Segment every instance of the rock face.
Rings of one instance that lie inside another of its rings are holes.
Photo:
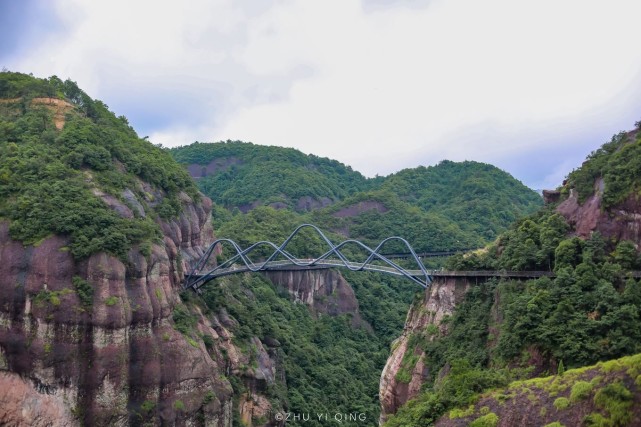
[[[348,314],[352,316],[352,323],[355,327],[367,324],[360,315],[358,302],[352,288],[338,271],[327,269],[321,270],[289,271],[277,271],[264,273],[266,277],[276,285],[287,290],[293,301],[305,304],[315,313],[327,314],[333,316]]]
[[[394,414],[404,403],[417,396],[424,381],[430,373],[424,367],[425,353],[416,346],[409,347],[410,336],[420,335],[430,339],[430,329],[437,328],[442,336],[447,333],[447,325],[442,322],[445,317],[452,314],[456,305],[461,302],[470,285],[467,280],[454,278],[437,278],[426,291],[422,300],[413,304],[408,314],[402,335],[392,345],[392,352],[381,375],[379,394],[381,405],[381,413],[380,424],[386,421],[388,414]],[[403,361],[413,355],[416,362],[413,366],[406,366]]]
[[[187,169],[191,176],[196,179],[202,178],[215,173],[227,170],[233,166],[243,165],[244,161],[243,160],[235,157],[228,157],[224,158],[216,158],[206,165],[196,164],[188,164]]]
[[[341,209],[333,214],[334,217],[342,218],[349,217],[353,217],[370,210],[374,210],[380,213],[384,213],[389,210],[384,204],[378,201],[362,201],[355,204]]]
[[[611,238],[618,241],[623,240],[632,240],[638,247],[641,242],[641,201],[638,195],[633,193],[623,202],[606,210],[602,209],[602,198],[604,187],[603,179],[598,179],[595,183],[595,192],[583,204],[579,203],[576,191],[571,190],[568,198],[558,205],[557,211],[566,218],[575,229],[578,236],[586,238],[594,231],[599,231],[604,237]]]
[[[560,199],[561,194],[560,191],[556,190],[543,190],[542,193],[543,198],[545,204],[550,204],[558,202]]]
[[[45,416],[54,426],[81,423],[96,425],[137,425],[142,423],[188,425],[230,426],[232,417],[231,386],[224,377],[226,366],[201,342],[190,342],[173,327],[172,310],[180,302],[179,291],[188,260],[198,257],[213,238],[210,221],[211,202],[207,199],[195,204],[187,195],[182,195],[184,210],[178,219],[160,224],[164,235],[164,245],[153,245],[147,257],[134,248],[125,262],[101,252],[79,262],[74,261],[66,246],[67,240],[57,236],[49,237],[36,246],[25,246],[9,237],[7,222],[0,222],[0,369],[11,372],[0,375],[0,390],[17,390],[2,401],[22,396],[30,403],[24,413],[11,413],[11,406],[3,405],[0,421],[18,419],[29,426]],[[93,303],[82,302],[76,285],[83,280],[93,288]],[[207,331],[219,341],[225,341],[202,315],[198,328]]]
[[[74,426],[78,424],[61,398],[44,394],[35,389],[32,384],[14,373],[0,371],[0,425],[26,425],[35,427],[54,426],[58,427],[67,426]]]

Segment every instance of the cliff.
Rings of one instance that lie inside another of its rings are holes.
[[[641,134],[638,121],[636,130],[615,134],[611,140],[589,155],[580,168],[571,172],[560,191],[561,201],[556,210],[565,217],[575,230],[576,235],[586,239],[593,231],[598,231],[603,235],[616,241],[629,240],[638,246],[641,241],[641,202],[638,191],[641,187],[641,175],[639,165],[641,161]]]
[[[443,321],[451,316],[456,306],[463,298],[470,285],[469,281],[453,278],[437,278],[425,292],[421,300],[416,302],[410,307],[402,334],[392,345],[392,351],[382,372],[381,376],[379,394],[381,405],[380,424],[384,423],[389,414],[393,414],[408,401],[417,397],[423,384],[430,374],[425,365],[425,359],[426,355],[419,345],[421,340],[433,340],[437,334],[446,335],[448,330],[447,323]]]
[[[293,301],[307,305],[316,314],[320,313],[335,316],[346,314],[350,315],[352,319],[352,325],[356,327],[366,325],[360,314],[357,300],[352,288],[338,271],[327,269],[322,270],[294,271],[280,271],[264,273],[267,278],[277,286],[287,291]]]
[[[212,240],[213,233],[209,221],[211,202],[204,198],[202,203],[187,202],[180,216],[172,221],[162,222],[163,244],[154,244],[148,257],[133,249],[129,251],[126,262],[104,253],[97,253],[77,263],[67,249],[65,237],[52,236],[35,245],[25,246],[9,237],[7,222],[0,224],[0,366],[28,380],[41,394],[63,400],[78,420],[98,425],[136,424],[151,418],[163,423],[188,423],[204,416],[212,426],[225,426],[231,423],[231,387],[221,377],[225,369],[210,357],[203,343],[192,345],[173,327],[172,310],[180,301],[179,293],[187,261],[201,253],[202,247]],[[82,300],[73,278],[83,278],[94,289],[90,303]],[[205,405],[205,396],[209,393],[214,395]]]
[[[186,172],[164,150],[137,136],[124,117],[116,117],[102,102],[92,99],[72,82],[2,71],[0,75],[0,301],[0,422],[18,425],[134,425],[147,424],[231,426],[233,413],[232,388],[225,374],[243,360],[231,342],[232,336],[215,314],[205,314],[197,305],[182,304],[180,293],[186,267],[213,239],[210,200],[201,196]]]
[[[610,238],[615,241],[628,240],[633,242],[637,245],[641,244],[641,201],[637,194],[631,194],[623,201],[606,209],[603,205],[603,192],[605,185],[603,178],[599,178],[594,182],[595,191],[583,203],[579,203],[577,191],[570,189],[568,197],[557,206],[556,211],[565,217],[573,227],[577,236],[588,238],[592,232],[597,231],[605,237]]]

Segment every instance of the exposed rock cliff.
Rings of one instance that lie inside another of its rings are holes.
[[[26,425],[35,427],[46,426],[74,426],[77,422],[62,399],[56,396],[44,395],[35,388],[30,382],[23,379],[15,373],[0,371],[0,425]]]
[[[605,185],[604,181],[601,177],[595,183],[595,192],[581,204],[576,191],[570,190],[568,198],[559,204],[556,211],[564,216],[575,229],[576,234],[583,238],[588,238],[593,231],[598,231],[605,237],[611,238],[616,241],[629,240],[638,245],[641,243],[641,201],[638,195],[634,193],[629,195],[624,202],[608,209],[602,209],[602,198]]]
[[[447,333],[447,324],[443,322],[444,318],[451,316],[456,306],[463,298],[470,285],[469,281],[464,279],[448,278],[437,278],[426,291],[422,299],[411,306],[402,335],[392,345],[392,352],[381,375],[379,395],[381,404],[381,424],[386,420],[387,415],[396,413],[397,409],[411,399],[417,396],[425,379],[430,373],[426,371],[424,364],[425,354],[411,337],[420,336],[428,339],[438,331],[442,335]]]
[[[157,423],[192,424],[198,421],[214,426],[231,426],[232,401],[230,384],[223,377],[225,366],[210,357],[203,343],[190,342],[173,327],[172,310],[180,299],[178,295],[187,260],[198,255],[212,239],[213,233],[209,222],[211,203],[207,198],[196,204],[183,194],[183,212],[176,220],[161,223],[164,245],[154,244],[146,257],[137,249],[130,250],[126,263],[103,252],[76,263],[66,247],[67,241],[55,235],[34,246],[25,246],[9,237],[7,222],[0,223],[0,367],[20,375],[24,380],[25,395],[34,396],[31,385],[41,394],[42,402],[64,402],[78,420],[97,425],[124,425],[153,420]],[[78,288],[79,279],[84,280],[93,288],[93,298],[90,304],[80,298]],[[70,422],[64,410],[46,410],[51,422],[60,426]],[[17,381],[14,377],[2,375],[0,389],[5,390]],[[38,418],[39,411],[24,415],[23,422]],[[204,318],[202,328],[208,327]]]
[[[294,301],[306,304],[316,313],[328,314],[334,316],[345,314],[352,315],[352,325],[357,326],[365,324],[360,314],[358,302],[352,288],[338,271],[328,269],[321,270],[291,271],[283,271],[265,272],[266,277],[275,284],[287,290]]]

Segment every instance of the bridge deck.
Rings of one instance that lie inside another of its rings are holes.
[[[288,271],[315,270],[345,267],[351,268],[361,271],[367,271],[382,272],[399,276],[404,276],[401,272],[391,267],[368,264],[363,266],[362,263],[347,262],[347,266],[343,261],[335,260],[322,260],[310,265],[296,265],[288,261],[274,261],[263,263],[257,263],[252,266],[239,265],[217,270],[211,274],[194,274],[190,276],[191,283],[190,287],[196,290],[209,281],[219,277],[246,272],[257,271]],[[434,270],[426,270],[431,278],[445,277],[462,278],[483,278],[534,279],[542,277],[555,277],[555,273],[548,271],[517,271],[495,270],[456,271]],[[404,270],[407,274],[421,280],[425,277],[422,270]],[[641,278],[641,271],[631,271],[627,273],[636,279]],[[315,261],[310,259],[301,259],[299,263],[304,264]]]

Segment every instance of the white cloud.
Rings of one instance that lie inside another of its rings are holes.
[[[388,1],[363,4],[356,0],[253,2],[195,0],[183,3],[144,0],[100,2],[57,0],[68,31],[15,60],[15,67],[41,75],[56,74],[73,78],[92,95],[105,101],[120,114],[129,115],[127,108],[150,111],[131,122],[157,142],[172,146],[199,140],[240,139],[262,144],[293,146],[305,152],[336,158],[367,174],[385,174],[404,167],[416,166],[418,161],[434,163],[444,158],[510,163],[508,159],[530,149],[549,150],[564,142],[551,136],[551,128],[559,135],[575,135],[589,117],[598,116],[603,126],[620,126],[621,113],[638,101],[621,95],[641,88],[641,52],[636,45],[641,4],[637,0],[519,2],[504,0],[457,0],[403,3]],[[542,169],[538,182],[554,172]]]

